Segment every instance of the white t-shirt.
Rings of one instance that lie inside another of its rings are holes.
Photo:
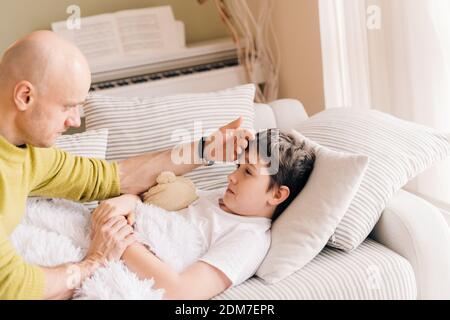
[[[203,243],[206,244],[206,251],[198,260],[204,261],[220,270],[229,278],[233,285],[238,285],[254,275],[257,269],[265,257],[269,249],[270,243],[270,235],[271,219],[260,217],[252,217],[242,216],[226,212],[219,207],[218,200],[224,195],[225,189],[210,191],[198,191],[199,198],[187,208],[178,212],[187,219],[200,230],[203,239]]]

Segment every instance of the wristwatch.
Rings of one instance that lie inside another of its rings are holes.
[[[204,156],[204,151],[206,138],[204,137],[202,137],[199,142],[198,153],[199,153],[199,157],[202,161],[202,164],[205,166],[210,166],[214,165],[215,161],[211,160],[207,160]]]

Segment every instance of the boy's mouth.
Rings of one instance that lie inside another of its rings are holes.
[[[231,193],[232,194],[236,194],[228,187],[226,191],[227,192]]]

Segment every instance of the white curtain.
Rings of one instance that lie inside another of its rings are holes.
[[[372,108],[392,114],[398,117],[450,132],[450,0],[319,0],[326,100],[326,108],[343,107]],[[408,189],[450,207],[450,161],[444,161],[418,177],[407,186]]]

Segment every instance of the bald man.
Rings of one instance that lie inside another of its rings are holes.
[[[49,31],[37,31],[17,41],[5,52],[0,62],[0,299],[56,299],[71,298],[75,287],[107,260],[119,260],[126,248],[135,241],[132,228],[127,224],[125,216],[129,212],[122,212],[119,207],[107,206],[102,208],[110,219],[95,235],[84,261],[49,268],[27,264],[16,252],[8,238],[23,217],[27,196],[59,197],[77,201],[103,200],[123,194],[140,194],[155,184],[156,177],[162,171],[168,170],[180,175],[199,167],[197,153],[200,141],[187,145],[194,157],[192,163],[175,165],[171,160],[171,150],[146,154],[119,162],[108,163],[102,160],[75,157],[51,147],[59,136],[69,128],[80,126],[79,107],[83,105],[91,84],[90,69],[84,56],[75,46]],[[226,139],[215,139],[216,143],[211,142],[212,136],[207,138],[206,148],[209,160],[227,160],[234,161],[254,136],[250,132],[239,129],[242,119],[240,118],[218,130],[214,136],[228,132]],[[235,148],[226,148],[226,144],[231,142]],[[228,155],[221,150],[231,151]],[[219,154],[226,158],[218,159]]]

